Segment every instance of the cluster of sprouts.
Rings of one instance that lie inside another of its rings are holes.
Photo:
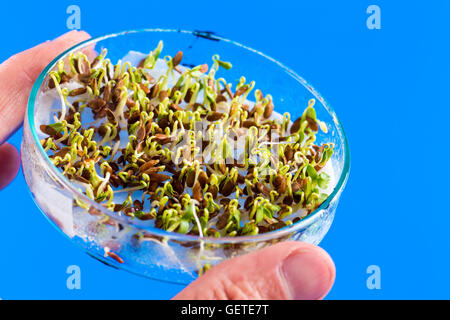
[[[77,185],[86,196],[111,210],[134,219],[149,220],[155,227],[174,232],[212,237],[254,235],[279,229],[298,221],[316,209],[328,197],[324,192],[329,182],[329,176],[322,170],[333,153],[333,144],[315,145],[318,130],[327,131],[326,125],[317,119],[312,99],[298,120],[290,119],[289,113],[276,117],[272,95],[265,95],[243,76],[234,87],[223,78],[215,77],[220,69],[228,70],[233,66],[213,55],[212,67],[204,64],[189,68],[181,64],[183,56],[181,51],[173,57],[159,58],[163,46],[161,41],[152,52],[136,66],[120,61],[115,66],[106,57],[106,49],[91,62],[83,52],[72,53],[65,61],[59,61],[57,70],[51,72],[48,84],[49,90],[56,90],[60,98],[60,110],[54,114],[52,123],[40,127],[47,137],[40,142],[54,165],[62,170],[63,174]],[[89,205],[77,199],[75,204],[89,210]],[[155,69],[159,62],[165,65],[165,70]]]

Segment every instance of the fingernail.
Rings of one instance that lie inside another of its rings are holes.
[[[323,298],[331,288],[333,280],[332,271],[330,268],[330,260],[326,255],[316,251],[311,250],[292,254],[285,259],[282,265],[282,271],[292,298],[296,300],[313,300]]]

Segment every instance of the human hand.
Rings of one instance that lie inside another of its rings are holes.
[[[334,281],[335,275],[335,268],[333,262],[326,252],[316,246],[299,242],[284,242],[255,252],[226,261],[212,268],[177,295],[174,299],[321,299],[328,293]],[[19,153],[11,144],[3,143],[22,124],[29,94],[35,80],[48,63],[60,53],[74,45],[89,38],[88,34],[84,32],[72,31],[52,41],[48,41],[33,48],[15,55],[0,65],[0,190],[9,184],[17,174],[19,167]]]
[[[299,242],[283,242],[258,251],[228,260],[212,268],[178,294],[174,299],[189,300],[195,300],[199,299],[206,300],[243,300],[247,299],[254,300],[279,300],[286,299],[309,300],[322,299],[329,291],[334,283],[335,273],[335,265],[327,253],[319,247],[310,244]]]
[[[13,134],[21,124],[23,120],[29,95],[34,82],[42,70],[59,54],[65,50],[80,42],[90,38],[87,33],[80,31],[72,31],[52,41],[48,41],[28,50],[24,51],[13,56],[0,65],[0,190],[7,186],[16,176],[20,165],[19,154],[15,147],[10,144],[5,142],[11,134]]]

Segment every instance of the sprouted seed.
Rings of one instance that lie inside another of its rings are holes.
[[[232,68],[232,63],[220,60],[216,54],[210,68],[206,63],[190,68],[182,65],[183,53],[179,52],[172,57],[159,58],[163,45],[161,41],[157,47],[135,67],[128,62],[119,62],[115,66],[106,57],[106,48],[91,62],[83,52],[72,53],[66,61],[60,61],[57,70],[51,72],[47,87],[59,93],[61,107],[54,115],[52,123],[39,127],[47,137],[40,142],[54,165],[88,197],[108,209],[131,218],[151,221],[155,227],[169,231],[206,237],[233,237],[259,234],[276,230],[297,222],[316,209],[329,196],[321,191],[327,188],[329,177],[323,170],[333,153],[333,143],[315,144],[317,131],[327,131],[326,124],[317,119],[313,99],[299,118],[291,120],[289,112],[277,118],[274,111],[274,100],[270,94],[265,95],[242,76],[234,87],[223,78],[216,77],[219,70]],[[165,62],[166,70],[156,77],[154,71],[156,64]],[[118,261],[124,261],[109,249],[105,254]],[[89,210],[89,205],[76,199],[75,204]],[[76,83],[78,87],[69,91],[67,83]]]

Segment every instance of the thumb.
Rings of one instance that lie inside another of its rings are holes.
[[[323,298],[331,289],[335,276],[335,266],[328,254],[317,246],[299,242],[283,242],[256,252],[241,256],[224,262],[212,268],[177,295],[174,299],[197,299],[202,300],[206,299],[221,300],[237,299],[239,300],[248,299],[252,300],[259,299],[271,300],[276,299],[301,299],[310,300]]]

